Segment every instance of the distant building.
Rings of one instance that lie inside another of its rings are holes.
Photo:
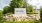
[[[36,14],[37,12],[39,16],[40,14],[40,9],[38,9],[35,5],[34,7],[34,11]]]
[[[38,13],[39,16],[40,14],[40,9],[39,9],[35,6],[33,6],[35,14],[36,13]],[[28,0],[22,0],[25,2],[28,4]]]

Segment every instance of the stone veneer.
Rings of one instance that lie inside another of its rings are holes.
[[[9,20],[19,20],[17,21],[26,20],[39,20],[40,18],[40,16],[36,14],[9,14],[11,15],[6,15],[2,18]]]

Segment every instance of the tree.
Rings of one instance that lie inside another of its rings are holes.
[[[33,11],[33,6],[27,3],[22,0],[12,0],[9,6],[5,6],[3,10],[4,15],[5,14],[9,12],[14,13],[14,8],[26,8],[27,14],[29,12],[33,12],[34,10]]]
[[[23,8],[28,8],[30,4],[25,2],[24,1]]]
[[[42,20],[42,7],[40,7],[40,12],[41,22]]]
[[[29,7],[30,10],[27,12],[33,12],[33,6],[31,4]]]
[[[24,4],[23,0],[12,0],[10,4],[10,9],[13,14],[14,12],[14,8],[22,8],[23,4]]]
[[[23,8],[26,8],[26,12],[29,13],[31,13],[31,15],[34,11],[33,6],[28,3],[24,2],[26,3],[23,5]]]
[[[26,8],[27,13],[31,13],[30,14],[34,13],[34,10],[32,5],[28,6],[28,8]]]
[[[10,10],[9,11],[9,6],[5,6],[3,9],[3,14],[5,14],[9,12]]]
[[[24,3],[24,1],[22,0],[12,0],[9,6],[5,6],[3,9],[3,14],[9,13],[11,13],[9,12],[14,13],[14,8],[22,8],[22,7]]]

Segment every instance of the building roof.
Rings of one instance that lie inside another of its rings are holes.
[[[41,9],[35,6],[32,7],[35,9],[39,9],[37,10]]]

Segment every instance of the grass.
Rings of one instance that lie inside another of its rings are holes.
[[[4,21],[6,22],[2,22],[5,23],[36,23],[33,21]]]
[[[42,22],[38,21],[33,21],[35,20],[31,21],[5,21],[2,23],[42,23]]]

